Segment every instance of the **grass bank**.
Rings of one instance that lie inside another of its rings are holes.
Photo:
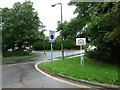
[[[83,58],[85,58],[84,62],[85,60],[84,64],[85,64],[84,68],[80,66],[80,62],[79,57],[75,57],[75,58],[66,59],[62,60],[58,60],[51,62],[46,62],[39,64],[48,70],[53,72],[62,74],[68,76],[73,77],[78,79],[89,80],[87,81],[97,82],[105,84],[117,85],[119,84],[120,86],[120,83],[118,83],[118,67],[116,66],[111,65],[102,63],[102,62],[97,61],[90,59],[86,57]]]

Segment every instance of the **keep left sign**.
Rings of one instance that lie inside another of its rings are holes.
[[[78,46],[82,45],[86,45],[86,38],[76,38],[76,45]]]
[[[55,38],[55,31],[49,30],[49,40],[50,42],[54,42]]]

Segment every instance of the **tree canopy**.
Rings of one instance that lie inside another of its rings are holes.
[[[115,56],[114,59],[117,56],[119,56],[120,46],[120,10],[120,3],[116,2],[70,2],[69,5],[73,5],[76,6],[74,13],[77,14],[77,17],[73,18],[70,22],[64,22],[59,24],[57,29],[59,30],[57,31],[61,30],[61,34],[62,34],[64,38],[74,39],[74,41],[76,37],[86,37],[88,43],[97,47],[97,49],[93,52],[95,53],[94,55],[100,59],[104,59],[104,56],[106,60],[111,58],[112,60],[113,56]],[[100,57],[103,56],[102,58]],[[110,58],[107,58],[108,57]]]
[[[26,45],[31,46],[34,42],[35,40],[39,38],[39,34],[40,35],[38,30],[42,28],[44,28],[44,26],[40,20],[38,16],[38,14],[33,7],[33,3],[29,1],[27,1],[22,3],[18,2],[13,5],[13,8],[3,8],[2,11],[2,27],[3,39],[2,41],[3,51],[7,51],[8,49],[12,49],[14,52],[16,46],[20,52],[21,51],[25,48]]]

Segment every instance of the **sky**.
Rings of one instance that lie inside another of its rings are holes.
[[[49,30],[57,31],[56,30],[57,26],[57,22],[61,20],[61,16],[60,5],[56,5],[55,7],[51,7],[51,5],[58,3],[62,3],[63,11],[63,21],[69,21],[74,17],[76,17],[75,13],[74,15],[73,13],[75,9],[75,6],[69,6],[67,5],[70,0],[31,0],[29,1],[33,2],[33,9],[34,7],[36,12],[37,10],[38,14],[38,15],[40,19],[40,20],[43,24],[43,25],[47,26],[45,28],[47,31],[45,33],[48,37],[49,35]],[[9,7],[7,8],[12,8],[12,7],[15,2],[20,2],[22,3],[27,0],[0,0],[0,7],[2,8]],[[56,33],[56,36],[60,35],[58,34],[60,33]]]

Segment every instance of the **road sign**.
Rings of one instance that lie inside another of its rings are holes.
[[[50,35],[50,38],[53,39],[54,39],[54,35]]]
[[[86,45],[86,38],[76,38],[76,45],[78,46],[82,45]]]
[[[55,37],[55,31],[49,30],[49,40],[51,43],[51,59],[53,62],[53,44]]]
[[[86,45],[86,38],[76,38],[76,45],[79,46],[80,46],[80,51],[82,52],[82,45]],[[82,53],[79,54],[81,55],[80,58],[80,62],[82,67],[84,67],[84,56],[83,58]]]
[[[50,42],[54,42],[55,38],[55,31],[49,30],[49,40]]]

